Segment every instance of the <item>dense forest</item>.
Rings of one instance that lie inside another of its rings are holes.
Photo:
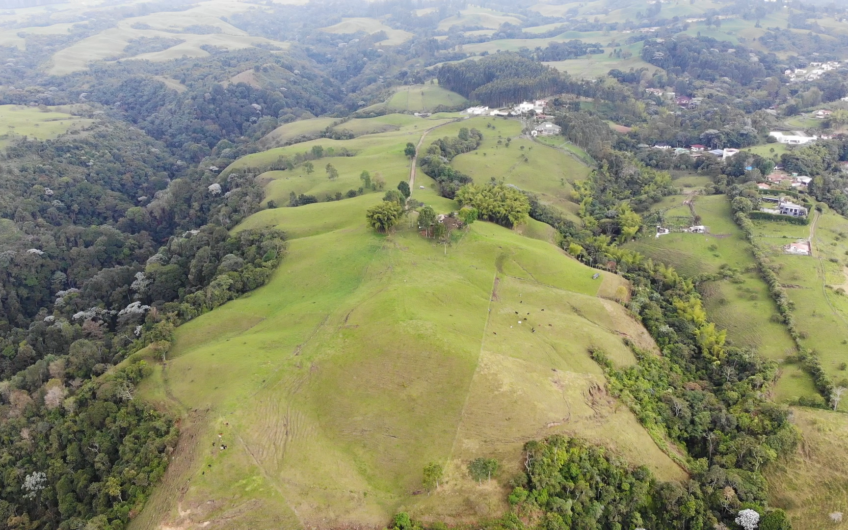
[[[495,107],[522,100],[530,100],[563,92],[565,79],[557,71],[532,60],[513,54],[498,54],[475,61],[468,61],[440,66],[438,73],[439,84],[472,100]]]
[[[742,46],[733,45],[728,42],[705,37],[691,38],[682,37],[673,39],[654,39],[646,41],[642,51],[642,59],[675,74],[685,73],[698,80],[713,82],[722,77],[726,77],[744,86],[769,76],[777,75],[782,72],[777,55],[756,53]]]

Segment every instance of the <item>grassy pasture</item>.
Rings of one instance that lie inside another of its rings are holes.
[[[562,23],[553,23],[544,25],[522,28],[525,33],[539,34],[554,30],[562,26]]]
[[[782,246],[795,240],[802,228],[806,229],[808,238],[810,227],[776,227],[772,230],[783,230],[792,237],[787,239],[759,237],[758,241],[770,254],[770,258],[779,269],[778,275],[795,307],[793,314],[798,329],[807,336],[801,340],[804,346],[815,351],[821,360],[822,366],[834,382],[848,384],[848,371],[841,370],[841,364],[848,362],[848,298],[837,290],[848,291],[848,271],[845,266],[848,249],[848,222],[842,216],[829,212],[822,215],[817,222],[813,239],[813,256],[796,256],[784,254]],[[848,410],[848,403],[842,403],[840,410]]]
[[[481,27],[489,29],[498,29],[505,23],[517,25],[521,25],[521,21],[519,18],[481,7],[471,7],[461,11],[460,15],[447,18],[441,21],[436,29],[442,31],[446,31],[455,26],[466,27]]]
[[[345,122],[335,127],[336,130],[348,130],[358,136],[385,132],[396,131],[403,129],[417,129],[422,122],[420,118],[405,114],[389,114],[383,116],[367,119],[353,119]]]
[[[285,124],[275,129],[260,140],[260,145],[266,148],[270,148],[284,145],[302,136],[315,136],[338,120],[334,118],[313,118],[315,119],[301,120]]]
[[[163,76],[153,76],[153,78],[165,84],[168,88],[180,93],[187,91],[187,87],[177,80],[169,77]]]
[[[612,69],[627,71],[631,69],[646,68],[650,74],[663,70],[640,59],[642,43],[620,47],[624,50],[630,51],[633,55],[629,58],[610,57],[606,54],[591,54],[580,58],[553,62],[546,62],[545,64],[576,77],[593,78],[606,75]]]
[[[792,407],[793,418],[803,437],[803,442],[794,456],[784,461],[778,462],[765,471],[771,495],[770,504],[786,510],[795,530],[817,530],[828,528],[842,530],[848,526],[848,521],[837,524],[830,519],[829,514],[835,512],[845,512],[848,501],[848,461],[845,457],[848,452],[848,425],[843,414],[820,410]]]
[[[131,40],[146,37],[180,38],[184,42],[162,51],[138,55],[131,59],[155,61],[165,61],[186,57],[205,57],[210,54],[201,47],[208,45],[234,50],[263,45],[284,49],[289,44],[258,37],[253,37],[236,27],[224,22],[223,18],[248,9],[249,5],[221,0],[213,0],[187,10],[174,12],[164,11],[138,17],[129,18],[119,21],[116,26],[74,43],[53,55],[49,71],[50,75],[65,75],[86,69],[91,62],[111,59],[119,55]],[[194,25],[207,25],[219,28],[222,32],[203,35],[181,32],[182,29]],[[138,29],[139,25],[147,29]]]
[[[693,191],[699,191],[712,182],[711,179],[706,176],[682,172],[681,173],[673,172],[672,174],[673,184],[679,188],[683,193],[687,194]]]
[[[504,511],[502,486],[473,484],[464,472],[468,460],[477,456],[497,456],[508,471],[515,471],[523,442],[557,432],[583,436],[648,466],[662,479],[680,479],[686,475],[658,448],[629,411],[603,392],[603,374],[586,353],[591,345],[604,348],[619,366],[635,362],[622,336],[655,350],[648,333],[618,304],[608,299],[627,281],[607,272],[595,281],[593,270],[575,261],[549,242],[556,236],[550,227],[534,222],[516,232],[481,221],[455,236],[447,248],[421,237],[406,219],[391,236],[378,235],[364,225],[364,211],[381,200],[380,192],[340,201],[262,210],[236,229],[278,227],[289,234],[288,255],[267,286],[180,327],[166,368],[160,365],[139,391],[147,399],[204,415],[186,415],[184,428],[195,434],[139,519],[148,527],[186,525],[227,520],[228,526],[296,528],[350,524],[381,525],[397,510],[455,521]],[[488,151],[519,151],[516,139],[509,149],[497,147],[498,134],[510,138],[521,131],[518,122],[501,121],[496,132],[470,120],[454,124],[438,119],[403,123],[398,130],[344,141],[316,140],[246,157],[227,170],[251,166],[316,145],[346,147],[357,156],[328,158],[342,173],[333,187],[358,186],[360,170],[398,172],[397,179],[385,174],[389,187],[409,174],[403,146],[417,140],[428,126],[448,123],[427,138],[456,134],[461,126],[482,126]],[[568,155],[537,144],[528,144],[529,158],[551,159],[533,173],[499,168],[497,175],[541,190],[560,184],[546,173],[559,163],[577,164]],[[265,174],[269,197],[329,186],[320,160],[314,177]],[[457,209],[455,202],[436,196],[431,179],[418,173],[413,196],[443,213]],[[424,465],[435,460],[446,467],[446,484],[432,496],[417,495]]]
[[[802,130],[817,129],[821,128],[823,120],[820,120],[810,116],[807,112],[799,115],[786,118],[784,122],[787,126],[795,129]]]
[[[356,18],[347,18],[337,24],[321,29],[325,32],[335,34],[353,34],[361,32],[369,34],[377,33],[381,31],[386,31],[387,39],[380,42],[383,45],[396,45],[401,44],[411,39],[413,35],[406,31],[393,29],[375,18],[358,17]]]
[[[771,158],[775,156],[779,156],[789,151],[789,147],[787,145],[778,143],[769,144],[765,144],[754,146],[743,149],[745,151],[767,158]]]
[[[725,195],[695,196],[695,212],[702,218],[701,223],[709,228],[710,234],[674,233],[656,238],[650,235],[627,245],[655,260],[671,265],[688,276],[716,273],[724,263],[738,271],[737,280],[710,281],[702,284],[701,291],[709,317],[720,327],[728,330],[728,338],[734,345],[756,349],[765,358],[780,361],[794,353],[794,345],[785,327],[780,323],[771,320],[777,309],[769,294],[767,286],[755,269],[755,261],[749,245],[740,229],[732,221],[730,207]],[[782,398],[797,397],[796,391],[808,392],[814,390],[808,375],[801,373],[800,380],[783,378],[779,382],[775,393]],[[655,208],[665,210],[666,217],[691,215],[688,207],[682,201],[692,196],[673,196],[666,199]]]
[[[397,175],[393,173],[383,175],[387,183],[392,182],[408,176],[408,162],[403,152],[407,142],[417,144],[421,136],[427,129],[451,122],[450,118],[435,116],[429,119],[384,116],[368,120],[354,120],[351,125],[357,129],[379,128],[395,122],[397,130],[365,135],[349,140],[335,140],[322,138],[278,148],[246,156],[236,161],[224,170],[228,172],[246,168],[266,168],[281,156],[292,156],[297,153],[311,151],[312,147],[317,145],[323,147],[325,151],[324,159],[313,161],[316,173],[326,177],[325,166],[330,162],[340,170],[347,165],[346,158],[350,158],[363,160],[367,158],[377,160],[383,157],[393,161],[393,168],[399,161],[407,165],[405,172]],[[364,169],[373,173],[379,170],[373,168],[385,166],[382,162],[377,162],[373,165],[363,162],[355,177]],[[279,129],[272,134],[279,132],[291,135],[302,134],[306,128],[288,127],[288,123],[284,132]],[[341,157],[329,154],[331,148],[335,151],[345,148],[356,155],[353,157]],[[323,122],[318,123],[314,120],[308,120],[313,130],[320,130],[326,127]],[[296,168],[293,174],[305,175],[303,168]],[[281,133],[277,138],[283,137]]]
[[[578,205],[571,200],[573,182],[585,179],[589,172],[589,168],[562,151],[527,139],[518,138],[522,130],[521,122],[490,117],[481,117],[458,122],[444,127],[434,132],[434,137],[455,136],[462,127],[476,128],[482,132],[484,140],[479,150],[457,156],[451,164],[458,170],[470,176],[478,183],[489,182],[492,178],[537,194],[542,202],[553,206],[575,221]],[[507,139],[511,139],[509,147],[505,146]],[[487,124],[496,128],[487,128]]]
[[[82,118],[65,112],[66,107],[48,107],[43,110],[41,108],[12,105],[2,105],[0,109],[0,147],[4,146],[12,137],[28,137],[43,140],[55,138],[69,131],[82,129],[92,124],[94,120]]]
[[[180,500],[181,509],[203,509],[203,521],[233,517],[232,524],[250,525],[258,515],[284,520],[296,513],[302,526],[318,521],[381,524],[397,508],[423,514],[431,500],[411,493],[420,487],[420,471],[428,461],[444,462],[449,472],[444,492],[452,498],[439,515],[456,518],[469,516],[469,503],[498,511],[504,508],[500,489],[482,489],[462,475],[467,459],[480,454],[496,456],[512,467],[524,440],[555,432],[586,433],[636,461],[647,462],[662,478],[683,478],[683,473],[657,448],[628,411],[603,395],[588,399],[586,391],[603,383],[603,376],[585,352],[590,344],[604,347],[619,365],[634,362],[620,335],[651,341],[617,304],[596,297],[602,282],[591,278],[594,271],[571,259],[551,245],[487,223],[478,223],[447,252],[404,227],[388,239],[365,228],[361,212],[380,198],[373,194],[339,202],[262,211],[244,226],[277,226],[291,233],[289,255],[268,286],[180,328],[167,370],[168,395],[191,408],[211,409],[204,430],[223,434],[222,443],[231,444],[227,452],[198,447],[194,459],[203,462],[184,471],[192,485]],[[239,513],[228,484],[249,484],[261,509]],[[166,520],[179,518],[173,499],[148,506],[161,512]],[[141,392],[161,396],[152,378]],[[322,220],[334,225],[314,228]]]

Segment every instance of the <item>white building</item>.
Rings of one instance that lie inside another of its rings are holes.
[[[535,110],[536,107],[534,103],[526,102],[522,102],[513,109],[518,114],[525,114]]]
[[[481,106],[477,107],[473,107],[466,109],[466,113],[471,116],[478,116],[487,115],[489,112],[489,107],[485,106]]]
[[[739,149],[729,148],[725,148],[726,149],[723,149],[722,159],[726,159],[735,155],[739,153]]]
[[[539,125],[535,127],[535,129],[530,133],[534,136],[552,136],[557,135],[561,133],[561,127],[553,123],[547,122]]]
[[[812,180],[812,178],[808,176],[793,176],[792,182],[791,186],[797,188],[806,188]]]
[[[802,132],[796,130],[794,133],[790,134],[778,131],[771,131],[768,136],[774,137],[778,143],[789,145],[803,145],[814,141],[819,138],[816,136],[808,136]]]
[[[811,246],[809,241],[804,240],[800,240],[785,246],[784,249],[787,254],[800,255],[811,255]]]
[[[779,207],[779,214],[796,217],[807,217],[808,213],[807,208],[796,204],[790,201],[786,200],[781,200]]]

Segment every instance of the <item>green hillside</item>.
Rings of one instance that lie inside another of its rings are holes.
[[[632,462],[644,463],[664,480],[686,476],[656,445],[631,412],[605,393],[603,371],[588,356],[589,347],[602,347],[619,367],[636,361],[621,339],[627,337],[648,350],[656,348],[647,333],[613,298],[627,282],[608,272],[593,280],[596,271],[573,260],[552,244],[488,223],[476,222],[446,247],[424,238],[406,220],[392,236],[378,235],[364,225],[364,210],[381,200],[377,192],[346,200],[259,211],[236,229],[279,227],[290,237],[288,254],[268,286],[180,327],[166,366],[159,366],[141,391],[147,398],[183,411],[184,428],[195,434],[181,450],[182,464],[173,466],[133,528],[159,523],[171,526],[226,520],[228,525],[301,527],[346,524],[380,525],[399,509],[429,519],[459,520],[500,513],[506,508],[502,490],[470,481],[465,468],[468,460],[481,456],[497,458],[512,474],[524,442],[558,432],[578,435],[615,449]],[[446,484],[433,496],[420,496],[422,469],[431,461],[446,466]],[[419,173],[413,195],[443,213],[456,208],[454,202],[434,196],[430,179]],[[393,141],[402,146],[410,133],[398,132],[350,140],[365,153],[394,133]],[[402,151],[383,150],[384,165],[404,166]]]

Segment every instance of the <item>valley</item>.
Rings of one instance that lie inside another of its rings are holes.
[[[0,530],[222,530],[252,528],[307,530],[757,530],[843,530],[848,498],[844,460],[848,383],[848,13],[844,6],[809,0],[692,2],[453,0],[97,1],[0,0]]]

